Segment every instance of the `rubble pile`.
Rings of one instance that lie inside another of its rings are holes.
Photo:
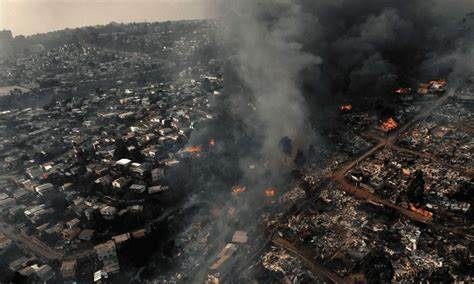
[[[360,156],[348,153],[342,160],[338,154],[352,148],[351,143],[338,143],[343,135],[335,131],[325,137],[337,145],[339,150],[333,152],[329,149],[319,149],[312,154],[301,168],[301,182],[309,186],[306,195],[311,200],[298,203],[285,214],[279,216],[278,223],[269,218],[268,226],[273,229],[275,239],[283,239],[293,246],[278,241],[279,248],[305,262],[284,269],[280,263],[263,266],[282,282],[282,271],[318,267],[318,277],[335,281],[361,281],[394,282],[427,281],[470,281],[473,275],[468,272],[472,256],[465,250],[469,245],[472,232],[465,224],[471,224],[472,200],[467,193],[472,187],[472,173],[470,157],[470,133],[471,116],[469,112],[472,93],[463,89],[456,90],[451,97],[445,97],[446,81],[432,81],[426,94],[417,96],[408,89],[399,89],[401,103],[394,107],[392,119],[384,120],[352,108],[343,112],[344,122],[352,127],[343,131],[350,137],[364,137],[364,141],[370,141],[366,149],[362,148]],[[395,125],[391,120],[397,124],[390,133],[378,131],[377,121]],[[269,247],[263,260],[278,259],[279,251]],[[423,110],[438,100],[445,102],[429,111]],[[399,133],[397,128],[409,125]],[[324,166],[316,161],[323,158]],[[412,100],[406,100],[406,96],[412,96]],[[430,113],[420,117],[421,112]]]

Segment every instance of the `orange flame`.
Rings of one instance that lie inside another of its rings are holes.
[[[414,207],[411,203],[409,206],[410,206],[410,210],[418,214],[428,218],[432,218],[433,217],[433,213],[429,211],[419,208]]]
[[[246,191],[246,187],[244,186],[236,186],[232,189],[233,193],[238,194],[242,193]]]
[[[191,147],[187,147],[185,150],[186,152],[191,153],[195,153],[200,152],[202,151],[202,147],[198,146],[189,146]]]
[[[401,94],[409,94],[411,92],[411,88],[405,88],[401,87],[403,88],[399,88],[395,90],[396,93]]]
[[[353,108],[351,104],[347,104],[349,105],[344,105],[340,106],[340,110],[343,111],[349,111],[353,109],[351,108]]]
[[[398,123],[391,117],[386,120],[388,121],[383,122],[382,125],[382,129],[386,131],[389,131],[397,128],[398,127]]]
[[[440,79],[438,80],[433,80],[429,82],[430,85],[434,85],[437,86],[435,85],[441,86],[445,86],[447,83],[445,79]]]
[[[211,146],[215,146],[216,145],[216,141],[215,138],[211,138],[210,142],[209,140],[209,145]]]
[[[276,189],[272,187],[270,188],[265,189],[265,195],[268,197],[274,197],[276,194]]]

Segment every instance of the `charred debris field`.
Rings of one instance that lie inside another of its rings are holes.
[[[61,31],[26,37],[14,37],[6,30],[0,34],[0,282],[99,283],[307,283],[469,282],[473,281],[473,225],[474,81],[472,31],[474,21],[472,14],[444,17],[421,2],[386,1],[359,1],[368,8],[362,11],[348,0],[334,6],[322,1],[266,1],[256,2],[238,1],[223,19],[153,23],[114,24]],[[336,25],[327,14],[342,19]]]

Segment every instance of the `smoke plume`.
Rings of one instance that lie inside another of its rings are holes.
[[[399,85],[414,86],[421,81],[444,78],[453,85],[473,75],[474,71],[473,57],[474,49],[474,14],[465,14],[474,11],[474,2],[465,1],[425,0],[289,0],[229,1],[223,0],[220,6],[224,23],[223,44],[227,51],[226,56],[237,81],[246,88],[243,96],[248,96],[254,108],[255,115],[250,115],[248,109],[241,108],[242,98],[232,100],[237,109],[241,109],[240,118],[260,136],[261,155],[271,159],[278,155],[276,140],[288,135],[298,147],[303,148],[314,140],[309,119],[323,112],[318,102],[341,100],[355,100],[365,97],[382,97],[390,94]],[[233,84],[234,78],[226,77],[226,84]]]
[[[274,166],[278,164],[280,158],[279,154],[278,143],[282,137],[289,137],[297,145],[302,147],[308,143],[312,134],[308,119],[309,112],[302,94],[299,77],[304,70],[316,66],[320,63],[320,58],[304,50],[302,43],[305,28],[313,23],[310,15],[305,13],[300,5],[294,1],[286,0],[278,1],[230,1],[226,6],[224,37],[225,45],[235,52],[229,61],[249,96],[249,101],[253,107],[254,115],[242,114],[242,119],[246,122],[248,127],[253,129],[260,134],[260,154]]]

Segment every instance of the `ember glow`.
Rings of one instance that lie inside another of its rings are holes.
[[[434,88],[444,88],[447,84],[446,80],[442,79],[438,79],[440,80],[433,80],[428,83]]]
[[[209,142],[210,147],[211,146],[215,146],[216,144],[216,142],[215,138],[211,138]]]
[[[276,189],[272,187],[270,188],[265,189],[265,195],[268,197],[274,197],[276,194]]]
[[[433,213],[429,211],[419,208],[414,207],[411,203],[410,206],[410,210],[418,214],[428,218],[432,218],[433,217]]]
[[[412,90],[410,89],[412,88],[405,88],[401,87],[403,88],[399,88],[395,90],[395,93],[406,95],[406,94],[410,94]]]
[[[197,153],[202,151],[202,147],[200,146],[189,146],[191,147],[187,147],[185,150],[186,152],[191,153]]]
[[[238,194],[243,193],[246,191],[246,187],[244,186],[237,186],[233,188],[232,191],[234,194]]]
[[[340,110],[343,111],[348,111],[352,110],[353,106],[350,104],[346,104],[348,105],[344,105],[340,106]]]
[[[396,129],[398,127],[398,123],[391,117],[386,120],[386,121],[382,123],[382,126],[381,126],[384,131],[390,131]]]

